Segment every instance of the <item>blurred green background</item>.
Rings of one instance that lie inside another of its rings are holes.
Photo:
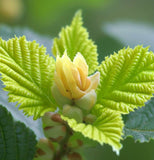
[[[35,36],[40,43],[44,44],[48,47],[47,51],[50,52],[50,44],[52,44],[52,39],[57,36],[61,28],[62,27],[70,23],[72,18],[74,14],[78,9],[82,9],[83,13],[84,25],[88,30],[90,34],[90,38],[92,38],[98,46],[99,59],[100,63],[106,55],[111,55],[114,51],[116,52],[121,48],[129,46],[133,47],[138,44],[143,44],[143,46],[148,46],[149,44],[154,52],[154,0],[0,0],[0,37],[6,38],[6,39],[12,36],[19,30],[24,34],[29,32],[29,37],[33,35],[33,32],[43,36],[41,43],[39,38],[41,37]],[[98,146],[98,147],[86,149],[84,152],[88,160],[148,160],[154,160],[154,140],[149,143],[143,143],[141,144],[137,142],[135,143],[132,138],[128,138],[123,141],[123,148],[120,153],[119,157],[112,151],[111,147],[106,145],[102,147]],[[46,44],[46,41],[43,42],[43,37],[47,37],[49,41]],[[25,30],[22,32],[22,28],[25,28],[26,26],[26,33]],[[7,36],[3,33],[7,30]]]

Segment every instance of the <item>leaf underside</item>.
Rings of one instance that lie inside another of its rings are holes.
[[[124,138],[125,138],[129,136],[133,137],[135,141],[144,142],[148,142],[152,139],[154,139],[154,98],[151,99],[151,100],[146,103],[145,107],[135,111],[136,112],[130,113],[130,114],[126,116],[125,122],[124,133]]]
[[[62,28],[62,29],[59,35],[59,38],[55,38],[54,41],[52,51],[55,56],[58,55],[62,56],[63,55],[65,50],[67,50],[67,53],[69,57],[73,60],[78,51],[79,52],[84,56],[89,67],[89,74],[93,73],[96,69],[98,64],[97,59],[97,47],[92,40],[89,39],[89,35],[86,29],[82,26],[83,24],[81,15],[81,11],[78,11],[75,16],[70,26],[65,27],[67,28]]]
[[[23,123],[19,122],[15,122],[12,117],[12,116],[4,107],[0,105],[0,159],[3,160],[32,160],[32,159],[34,156],[35,152],[36,138],[33,132],[24,125]]]
[[[143,48],[142,46],[138,46],[133,49],[129,48],[120,50],[117,55],[116,53],[115,53],[109,57],[106,57],[105,61],[100,65],[98,70],[100,71],[101,76],[100,81],[100,85],[98,86],[97,93],[98,97],[97,98],[97,103],[102,105],[103,107],[112,109],[121,113],[126,114],[130,112],[130,111],[134,111],[135,108],[144,106],[146,101],[150,99],[153,95],[151,94],[154,93],[154,54],[147,49],[149,48]]]
[[[7,41],[0,39],[0,72],[2,75],[2,80],[6,86],[5,90],[9,92],[9,102],[17,102],[21,105],[19,108],[23,110],[28,116],[34,115],[34,120],[42,115],[47,111],[52,111],[56,109],[51,93],[51,87],[53,82],[53,78],[55,67],[55,63],[54,59],[45,54],[46,50],[43,46],[39,47],[39,45],[34,40],[33,42],[27,41],[25,37],[16,38],[16,37]]]
[[[74,131],[82,133],[84,136],[89,138],[100,143],[101,145],[104,143],[111,145],[115,151],[119,151],[121,147],[120,140],[123,138],[121,138],[123,126],[123,122],[119,113],[111,111],[111,110],[104,109],[104,110],[100,111],[103,113],[100,113],[96,120],[93,124],[77,123],[74,119],[70,119],[66,117],[62,116],[63,119],[68,122],[68,124]]]

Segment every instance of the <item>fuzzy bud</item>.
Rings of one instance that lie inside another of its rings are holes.
[[[88,77],[88,66],[85,59],[82,55],[81,53],[77,53],[72,62],[69,56],[68,58],[66,51],[62,57],[57,56],[56,61],[56,69],[54,77],[55,81],[55,83],[61,94],[71,100],[79,99],[92,90],[97,88],[100,78],[100,73],[98,72]]]
[[[89,114],[85,116],[84,119],[85,122],[88,123],[92,124],[97,118],[95,115]]]
[[[64,125],[58,125],[56,126],[50,127],[46,127],[44,128],[44,132],[45,136],[51,140],[51,141],[55,142],[59,142],[63,139],[65,138],[66,134],[66,126]]]
[[[91,90],[90,92],[84,95],[84,96],[77,100],[75,100],[75,105],[79,107],[84,110],[89,111],[90,111],[96,102],[97,96],[95,92],[95,90]]]
[[[34,160],[49,160],[53,159],[54,153],[54,147],[52,143],[47,139],[41,139],[38,141],[36,154]]]
[[[43,123],[43,127],[45,136],[54,142],[60,142],[64,137],[65,139],[66,134],[67,130],[66,132],[66,127],[63,120],[61,118],[59,114],[55,113],[47,112],[42,118]]]
[[[78,123],[81,123],[83,120],[83,114],[81,109],[74,106],[66,105],[63,107],[63,115],[68,117],[71,118],[75,119]]]
[[[50,112],[46,112],[42,118],[43,125],[44,127],[55,126],[63,124],[63,120],[61,118],[59,114]]]
[[[62,106],[61,107],[65,105],[66,104],[72,104],[72,100],[62,95],[56,85],[55,84],[53,85],[51,91],[52,89],[52,94],[54,98],[58,105]]]

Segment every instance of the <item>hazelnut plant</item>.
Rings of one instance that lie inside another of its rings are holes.
[[[146,142],[154,138],[153,130],[154,128],[154,114],[153,99],[149,101],[153,96],[154,90],[154,54],[149,49],[142,46],[137,46],[133,49],[128,47],[123,49],[107,58],[99,65],[98,58],[97,47],[89,37],[87,30],[83,26],[81,11],[77,11],[70,26],[62,28],[58,38],[55,38],[53,43],[52,52],[55,57],[46,56],[46,49],[34,41],[27,41],[25,36],[12,38],[7,41],[0,39],[0,67],[1,79],[5,86],[3,90],[8,91],[9,101],[14,102],[20,105],[19,109],[23,110],[26,116],[33,116],[35,120],[41,117],[43,125],[43,129],[45,138],[37,139],[33,131],[22,123],[14,120],[12,116],[3,105],[0,106],[0,160],[81,160],[86,160],[82,151],[83,147],[107,144],[111,146],[113,150],[118,154],[122,146],[121,141],[128,136],[132,136],[136,140],[142,142]],[[144,111],[137,108],[145,106]]]

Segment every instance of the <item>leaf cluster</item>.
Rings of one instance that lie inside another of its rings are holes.
[[[97,71],[100,71],[100,82],[96,91],[97,95],[97,101],[91,113],[98,118],[91,124],[81,123],[77,123],[74,119],[70,119],[62,115],[62,117],[74,131],[79,132],[85,136],[102,144],[105,143],[109,144],[118,152],[122,146],[121,146],[120,141],[123,134],[123,126],[125,135],[132,135],[141,141],[145,141],[153,137],[151,131],[146,135],[149,126],[150,131],[153,124],[148,122],[148,126],[137,126],[147,122],[145,118],[149,118],[151,123],[153,119],[150,113],[147,117],[142,119],[142,114],[138,114],[141,116],[136,116],[134,121],[130,121],[131,114],[134,118],[133,112],[128,116],[125,128],[122,118],[122,114],[127,114],[131,111],[133,111],[139,107],[144,106],[146,101],[153,97],[154,89],[154,56],[153,52],[149,51],[149,48],[143,48],[142,46],[138,46],[133,49],[128,47],[122,49],[117,53],[105,58],[105,60],[100,64],[98,64],[97,56],[98,58],[97,48],[93,41],[89,39],[89,35],[87,31],[83,26],[81,11],[76,13],[70,26],[63,28],[59,35],[59,37],[54,39],[52,51],[55,56],[63,56],[65,50],[72,61],[78,51],[83,55],[89,67],[89,75]],[[55,62],[54,58],[46,54],[46,49],[35,42],[27,41],[25,37],[16,38],[16,37],[7,41],[0,39],[0,72],[5,86],[4,90],[9,91],[9,102],[18,102],[20,105],[19,109],[23,110],[25,114],[29,116],[33,115],[35,120],[36,119],[43,116],[45,112],[52,111],[56,111],[58,105],[52,95],[51,88],[54,82]],[[133,130],[133,128],[141,129],[145,128],[144,136],[139,134],[139,130]],[[152,112],[152,107],[148,107]],[[143,110],[143,114],[145,114],[146,110]],[[138,124],[133,122],[137,120]],[[138,118],[143,120],[138,121]]]

